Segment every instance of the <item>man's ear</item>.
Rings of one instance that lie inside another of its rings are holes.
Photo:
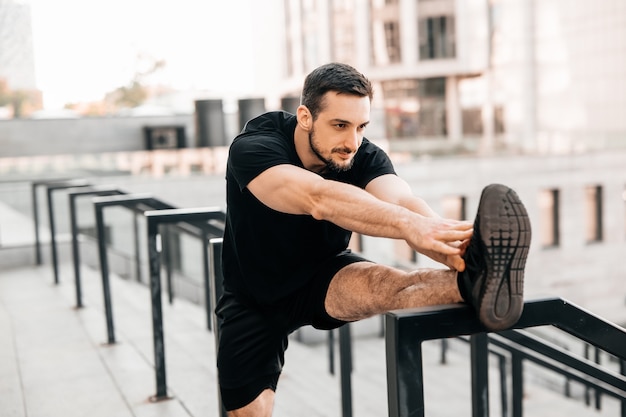
[[[311,113],[307,107],[301,104],[297,109],[296,113],[297,117],[298,124],[303,130],[308,131],[312,128],[313,123],[313,119]]]

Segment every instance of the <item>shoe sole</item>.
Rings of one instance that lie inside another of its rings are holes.
[[[509,328],[517,322],[522,313],[524,300],[523,299],[524,270],[531,239],[531,226],[526,210],[515,191],[503,185],[494,184],[485,188],[481,199],[479,211],[480,215],[480,232],[487,254],[489,258],[484,290],[478,310],[478,314],[481,321],[486,327],[492,330],[500,330]]]

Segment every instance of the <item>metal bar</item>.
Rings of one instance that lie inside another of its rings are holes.
[[[596,410],[601,410],[601,393],[599,390],[595,390],[595,406]],[[596,364],[600,364],[600,350],[596,347],[594,347],[594,360]]]
[[[59,284],[58,269],[57,248],[56,245],[56,235],[55,226],[53,205],[52,200],[52,189],[47,187],[47,204],[49,219],[50,240],[51,256],[51,260],[53,272],[54,282],[55,284]]]
[[[386,324],[386,336],[385,340],[388,389],[388,403],[389,417],[424,417],[424,404],[423,367],[422,358],[422,340],[419,336],[415,337],[406,328],[402,322],[395,319],[390,313],[385,316]]]
[[[140,253],[139,232],[139,214],[136,212],[134,212],[133,217],[133,225],[134,241],[135,263],[135,280],[138,282],[142,282],[141,271],[141,257]]]
[[[165,267],[166,275],[166,280],[168,296],[168,301],[171,306],[174,300],[174,294],[172,282],[172,275],[171,238],[171,233],[170,229],[167,225],[163,228],[162,239],[162,247],[164,258]]]
[[[514,351],[511,356],[512,368],[512,417],[523,417],[523,365],[521,356]]]
[[[624,359],[623,359],[619,361],[620,367],[620,373],[625,376],[626,376],[626,360]],[[624,397],[621,401],[621,417],[626,417],[626,397]]]
[[[444,338],[442,339],[441,340],[441,349],[440,360],[440,364],[443,365],[447,364],[447,357],[448,343],[448,339]]]
[[[184,222],[188,223],[194,221],[199,222],[211,220],[225,220],[225,214],[218,208],[180,209],[174,209],[170,207],[157,210],[147,210],[144,214],[147,220],[148,236],[148,247],[152,312],[153,340],[154,345],[156,384],[157,394],[151,398],[158,400],[168,398],[167,391],[162,309],[162,294],[160,272],[161,263],[160,256],[160,249],[157,245],[158,229],[159,224]],[[218,230],[221,234],[224,230],[213,226],[212,230]],[[218,264],[221,268],[221,263],[214,265],[217,271]],[[151,199],[152,204],[159,202]],[[114,204],[109,201],[102,203]],[[221,277],[221,269],[219,271]]]
[[[331,375],[335,375],[335,331],[331,329],[328,333],[328,337],[327,341],[328,345],[329,363],[329,371]]]
[[[562,298],[545,298],[525,302],[522,316],[513,327],[517,329],[546,325],[552,325],[582,340],[592,344],[619,358],[625,359],[626,353],[623,348],[626,344],[626,329],[602,319]],[[399,321],[414,322],[406,325],[406,329],[412,333],[415,338],[418,334],[421,340],[430,340],[478,333],[488,330],[477,320],[476,315],[468,305],[462,304],[450,305],[391,311],[387,314]]]
[[[103,206],[96,204],[94,205],[98,243],[98,248],[100,264],[103,292],[103,298],[107,331],[107,344],[115,344],[115,334],[113,317],[109,276],[109,271],[108,258],[106,252],[106,242],[104,222],[103,211]]]
[[[342,417],[352,417],[352,388],[351,384],[352,362],[351,334],[350,332],[350,324],[345,324],[339,328],[340,362],[341,399],[342,407]]]
[[[70,193],[69,196],[70,218],[70,224],[72,239],[72,244],[73,264],[75,283],[76,304],[76,308],[83,308],[82,297],[82,293],[80,273],[80,254],[78,242],[78,226],[75,199],[75,195]]]
[[[205,295],[205,308],[207,328],[210,332],[212,329],[212,316],[213,316],[211,307],[213,304],[211,301],[210,267],[209,246],[209,239],[207,230],[203,227],[201,240],[202,246],[203,270],[203,280]]]
[[[54,180],[35,181],[31,183],[31,197],[35,234],[35,257],[36,265],[41,265],[42,263],[40,233],[40,222],[38,206],[38,197],[37,188],[41,186],[64,183],[78,184],[79,183],[84,182],[84,180],[58,179]]]
[[[55,284],[59,284],[59,278],[58,255],[56,237],[55,217],[54,215],[53,192],[57,190],[68,189],[78,187],[88,187],[90,184],[82,180],[77,180],[75,181],[69,181],[45,183],[47,194],[47,203],[49,218],[50,242],[54,280]]]
[[[80,268],[80,254],[78,238],[78,219],[76,205],[77,198],[81,196],[93,195],[102,196],[118,194],[123,194],[124,192],[116,188],[98,187],[89,187],[89,189],[81,188],[77,188],[68,190],[69,205],[70,211],[70,223],[72,239],[72,245],[73,265],[75,282],[76,300],[76,308],[83,308],[82,295],[82,282]]]
[[[582,360],[569,352],[562,350],[558,347],[552,346],[538,337],[526,332],[522,333],[521,331],[510,330],[499,333],[499,335],[524,347],[528,351],[525,355],[526,358],[547,368],[548,364],[544,365],[544,361],[540,361],[539,355],[549,358],[592,378],[626,393],[626,378],[616,373],[606,371],[592,361]],[[557,368],[555,371],[581,382],[595,389],[601,387],[592,380],[587,381],[574,374]],[[602,388],[603,392],[617,394],[616,390],[609,390]],[[550,370],[555,367],[549,367]]]
[[[211,293],[211,300],[213,305],[216,306],[223,293],[223,274],[221,261],[223,238],[214,238],[209,241],[209,259],[211,267],[210,271]],[[221,331],[220,325],[221,321],[214,312],[213,318],[216,352],[219,352],[219,346]],[[219,380],[218,382],[218,390],[217,394],[218,402],[218,412],[221,417],[227,417],[227,413],[222,403],[221,396],[219,389]]]
[[[147,224],[150,286],[152,313],[153,341],[155,360],[156,393],[153,399],[156,400],[167,398],[167,386],[165,360],[164,339],[162,309],[162,298],[160,268],[160,248],[158,244],[158,221],[153,217],[147,217]]]
[[[38,204],[37,189],[37,183],[31,183],[31,196],[32,206],[35,234],[35,261],[36,265],[41,265],[42,263],[41,248],[39,226]]]
[[[500,380],[501,404],[501,411],[502,417],[509,417],[508,402],[507,376],[506,365],[506,358],[502,355],[498,355],[498,360]]]
[[[489,417],[489,398],[488,375],[488,337],[486,333],[478,333],[470,337],[471,372],[472,390],[472,417]]]

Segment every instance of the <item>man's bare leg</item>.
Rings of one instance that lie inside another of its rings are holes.
[[[270,389],[266,389],[250,403],[243,407],[229,412],[226,414],[230,417],[271,417],[274,403],[275,392]]]
[[[349,265],[340,270],[331,281],[325,301],[325,308],[329,315],[339,320],[352,321],[363,319],[392,310],[433,305],[457,303],[463,301],[458,289],[457,278],[457,272],[452,270],[438,269],[420,269],[408,272],[382,265],[366,262],[358,262]]]

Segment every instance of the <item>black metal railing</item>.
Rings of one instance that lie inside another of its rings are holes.
[[[76,300],[76,308],[83,308],[82,285],[82,280],[80,268],[81,261],[79,243],[79,235],[77,201],[80,197],[106,196],[127,194],[126,192],[112,186],[88,186],[79,188],[71,188],[66,190],[69,200],[70,225],[71,233],[72,254]],[[58,271],[58,265],[52,267]],[[58,259],[54,259],[53,264],[58,261]],[[54,236],[51,241],[56,242]],[[137,259],[137,266],[139,264]]]
[[[152,309],[153,339],[155,359],[156,393],[152,398],[157,401],[168,397],[167,388],[162,310],[161,300],[162,296],[161,283],[161,256],[159,226],[163,224],[174,224],[183,222],[197,226],[202,230],[200,237],[204,245],[206,255],[204,259],[205,269],[208,275],[209,269],[209,254],[207,253],[209,237],[222,237],[224,228],[225,213],[218,208],[202,208],[200,209],[171,209],[146,212],[150,274],[151,303]],[[211,299],[216,297],[210,295],[211,287],[209,277],[205,275],[205,303],[207,314],[207,326],[211,328]]]
[[[50,235],[51,258],[52,262],[54,283],[59,284],[58,255],[56,236],[56,226],[53,199],[53,193],[56,191],[79,187],[87,187],[92,184],[83,179],[59,179],[61,180],[40,181],[36,181],[31,184],[31,190],[35,238],[35,259],[36,265],[42,265],[39,207],[38,190],[41,186],[46,188],[49,227]]]
[[[622,417],[626,412],[626,378],[622,364],[622,374],[617,374],[583,358],[578,360],[574,355],[551,346],[547,342],[516,329],[550,325],[562,330],[615,356],[623,363],[626,359],[626,330],[602,319],[560,298],[552,298],[525,302],[523,315],[513,329],[497,333],[489,333],[480,323],[469,306],[463,305],[444,306],[391,312],[386,315],[386,337],[389,413],[390,417],[425,416],[424,381],[422,362],[422,341],[470,335],[471,352],[472,394],[472,416],[489,416],[488,367],[488,343],[493,343],[511,353],[512,417],[523,416],[523,361],[529,361],[588,385],[621,401]]]
[[[473,407],[473,416],[487,416],[489,410],[487,371],[489,354],[496,354],[499,360],[503,416],[509,413],[507,398],[510,392],[513,417],[522,417],[523,362],[532,362],[595,390],[597,406],[601,395],[613,396],[621,401],[622,417],[626,416],[626,331],[583,310],[562,299],[547,299],[527,302],[522,317],[513,330],[488,334],[469,308],[462,305],[391,312],[385,316],[389,405],[389,416],[424,416],[424,401],[421,345],[422,341],[470,335]],[[138,216],[143,216],[147,222],[148,252],[157,392],[151,399],[158,400],[169,398],[167,394],[161,301],[161,254],[164,260],[169,299],[173,300],[170,254],[168,249],[170,226],[189,234],[202,241],[204,286],[207,328],[215,333],[216,347],[219,342],[219,329],[213,308],[221,293],[222,274],[220,262],[224,213],[214,208],[180,209],[146,194],[129,194],[112,186],[95,186],[84,180],[37,181],[32,186],[36,239],[36,261],[41,264],[38,214],[37,187],[46,187],[51,237],[52,263],[55,283],[59,284],[59,269],[56,245],[55,215],[52,194],[60,189],[68,192],[77,307],[82,307],[76,200],[90,195],[94,207],[107,330],[108,343],[115,343],[104,213],[106,207],[123,206],[134,213],[134,239],[135,263],[139,277],[140,251],[137,222]],[[562,351],[544,340],[517,330],[550,324],[618,358],[621,371],[617,373],[605,370],[596,363]],[[339,329],[339,344],[342,417],[350,417],[352,412],[351,372],[352,345],[349,325]],[[511,386],[508,390],[505,363],[508,359],[511,366]],[[220,414],[226,415],[219,401]],[[333,354],[329,350],[332,370]],[[562,366],[552,366],[555,360]]]

